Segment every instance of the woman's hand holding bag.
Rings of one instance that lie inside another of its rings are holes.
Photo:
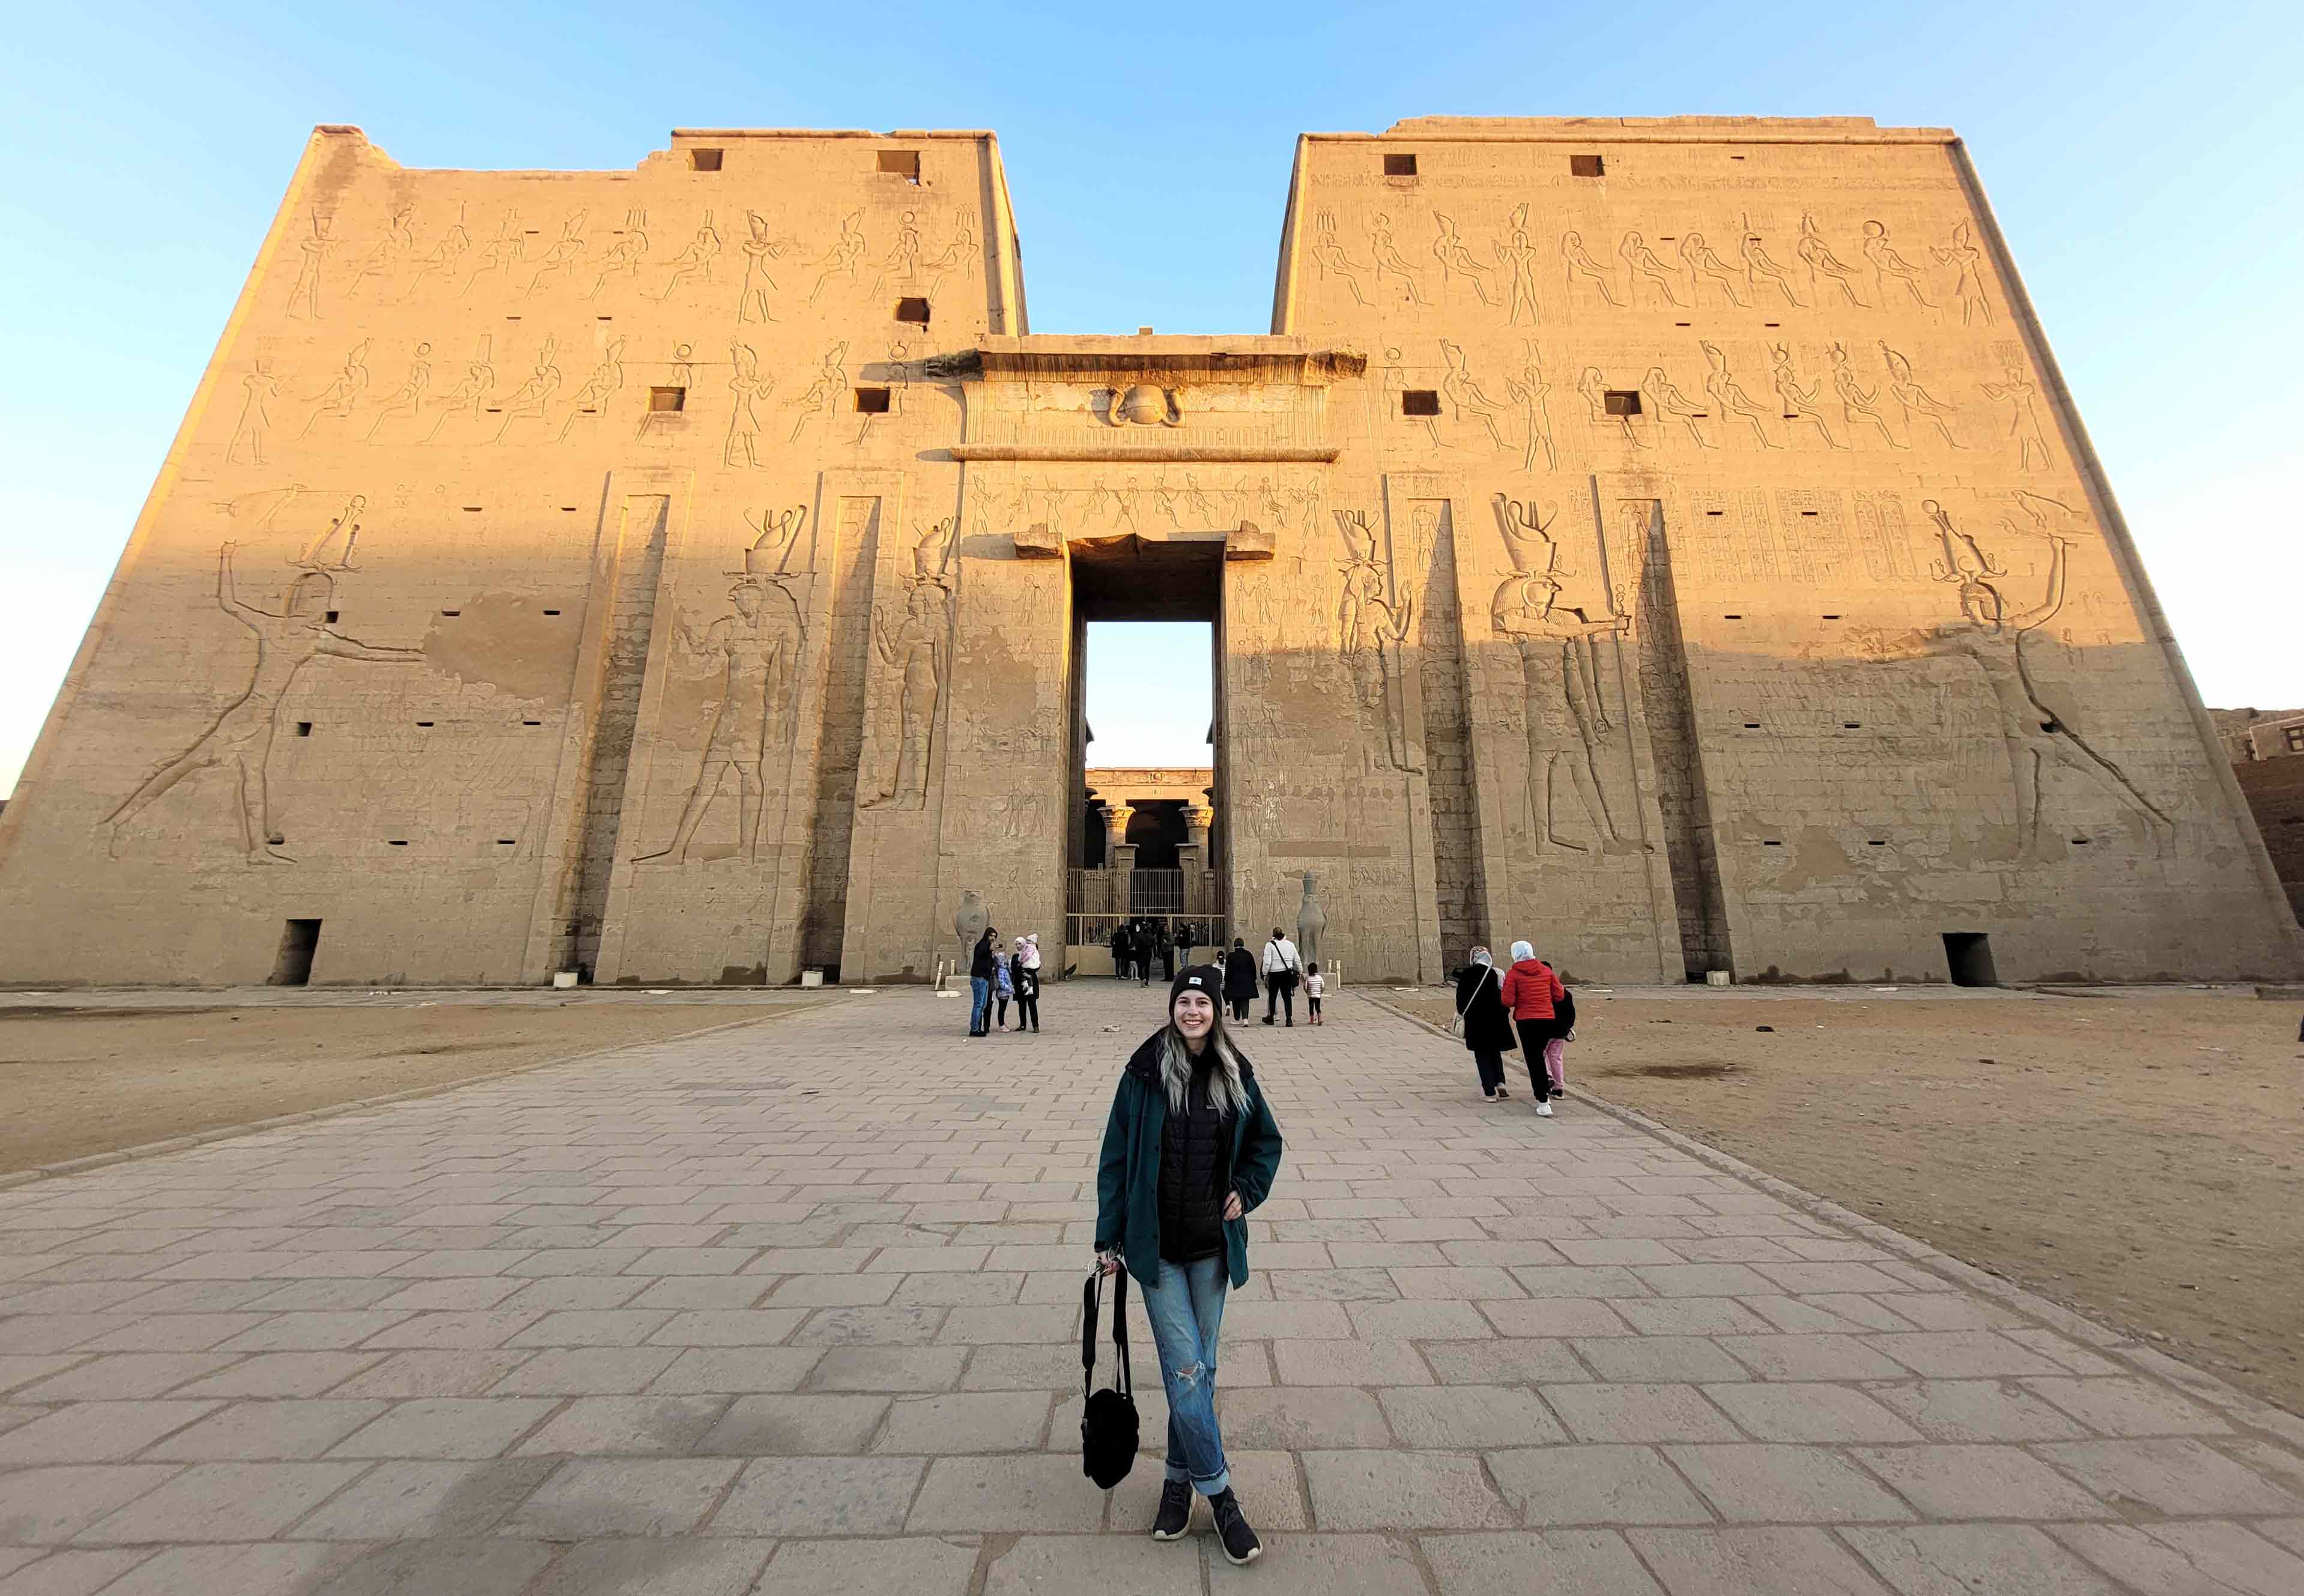
[[[1139,1414],[1132,1395],[1132,1377],[1126,1338],[1127,1275],[1123,1268],[1109,1268],[1102,1258],[1084,1286],[1082,1346],[1085,1397],[1081,1423],[1083,1473],[1101,1489],[1110,1490],[1129,1474],[1136,1457],[1140,1438]],[[1102,1277],[1108,1271],[1114,1279],[1113,1330],[1118,1364],[1116,1386],[1099,1390],[1092,1389]]]

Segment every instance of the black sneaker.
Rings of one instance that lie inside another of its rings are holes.
[[[1215,1524],[1225,1556],[1234,1566],[1245,1566],[1257,1558],[1262,1550],[1260,1541],[1248,1523],[1232,1490],[1229,1489],[1211,1499]]]
[[[1155,1541],[1172,1541],[1182,1538],[1188,1531],[1192,1513],[1193,1490],[1187,1482],[1170,1480],[1164,1483],[1158,1511],[1150,1534]]]

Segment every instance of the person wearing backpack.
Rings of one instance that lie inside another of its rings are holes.
[[[1097,1269],[1106,1276],[1123,1268],[1139,1285],[1170,1406],[1165,1481],[1151,1534],[1161,1541],[1180,1540],[1190,1527],[1194,1494],[1207,1498],[1224,1556],[1236,1566],[1255,1560],[1262,1548],[1233,1491],[1215,1407],[1217,1339],[1227,1289],[1248,1282],[1246,1215],[1266,1201],[1280,1167],[1283,1142],[1251,1065],[1232,1043],[1222,1016],[1223,971],[1207,964],[1181,971],[1172,985],[1167,1021],[1131,1055],[1115,1090],[1097,1168]]]
[[[1502,981],[1487,948],[1473,947],[1469,965],[1455,975],[1457,1027],[1468,1050],[1472,1052],[1484,1099],[1494,1102],[1507,1098],[1502,1054],[1517,1050],[1518,1045],[1512,1015],[1502,1001]]]
[[[1511,1014],[1519,1036],[1538,1116],[1554,1117],[1548,1098],[1554,1094],[1547,1067],[1547,1051],[1556,1044],[1564,1052],[1565,1028],[1558,1024],[1558,1006],[1567,1001],[1567,992],[1552,967],[1535,957],[1531,944],[1522,940],[1512,944],[1513,963],[1503,981],[1499,1000]]]

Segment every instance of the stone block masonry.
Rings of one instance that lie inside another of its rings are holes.
[[[978,905],[1004,931],[1062,939],[1086,747],[1075,649],[1088,619],[1205,619],[1216,624],[1213,809],[1195,846],[1232,930],[1318,924],[1320,958],[1366,981],[1437,979],[1472,944],[1529,937],[1577,977],[1614,981],[2290,977],[2304,967],[2294,916],[2190,683],[1961,142],[1865,119],[1430,119],[1298,141],[1269,334],[1210,337],[1030,335],[1007,182],[990,133],[685,130],[624,173],[406,170],[353,128],[316,130],[0,829],[0,980],[62,983],[331,984],[782,983],[817,965],[855,981],[927,980]]]
[[[0,1591],[911,1592],[1224,1589],[1205,1508],[1184,1543],[1151,1543],[1165,1417],[1141,1304],[1129,1305],[1145,1454],[1110,1494],[1080,1475],[1078,1311],[1095,1225],[1094,1149],[1125,1049],[1156,1021],[1160,994],[1096,981],[1052,995],[1044,1035],[963,1039],[949,1003],[904,991],[464,1087],[450,1094],[0,1190]],[[1439,1596],[1529,1592],[2291,1592],[2304,1588],[2304,1425],[2125,1337],[1819,1208],[1571,1096],[1554,1119],[1479,1104],[1460,1046],[1347,993],[1332,1026],[1249,1039],[1288,1146],[1224,1320],[1217,1402],[1232,1474],[1267,1548],[1252,1577],[1279,1589]]]

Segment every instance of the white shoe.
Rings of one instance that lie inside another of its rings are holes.
[[[1541,1117],[1553,1117],[1554,1111],[1547,1101],[1536,1104],[1536,1112]]]

